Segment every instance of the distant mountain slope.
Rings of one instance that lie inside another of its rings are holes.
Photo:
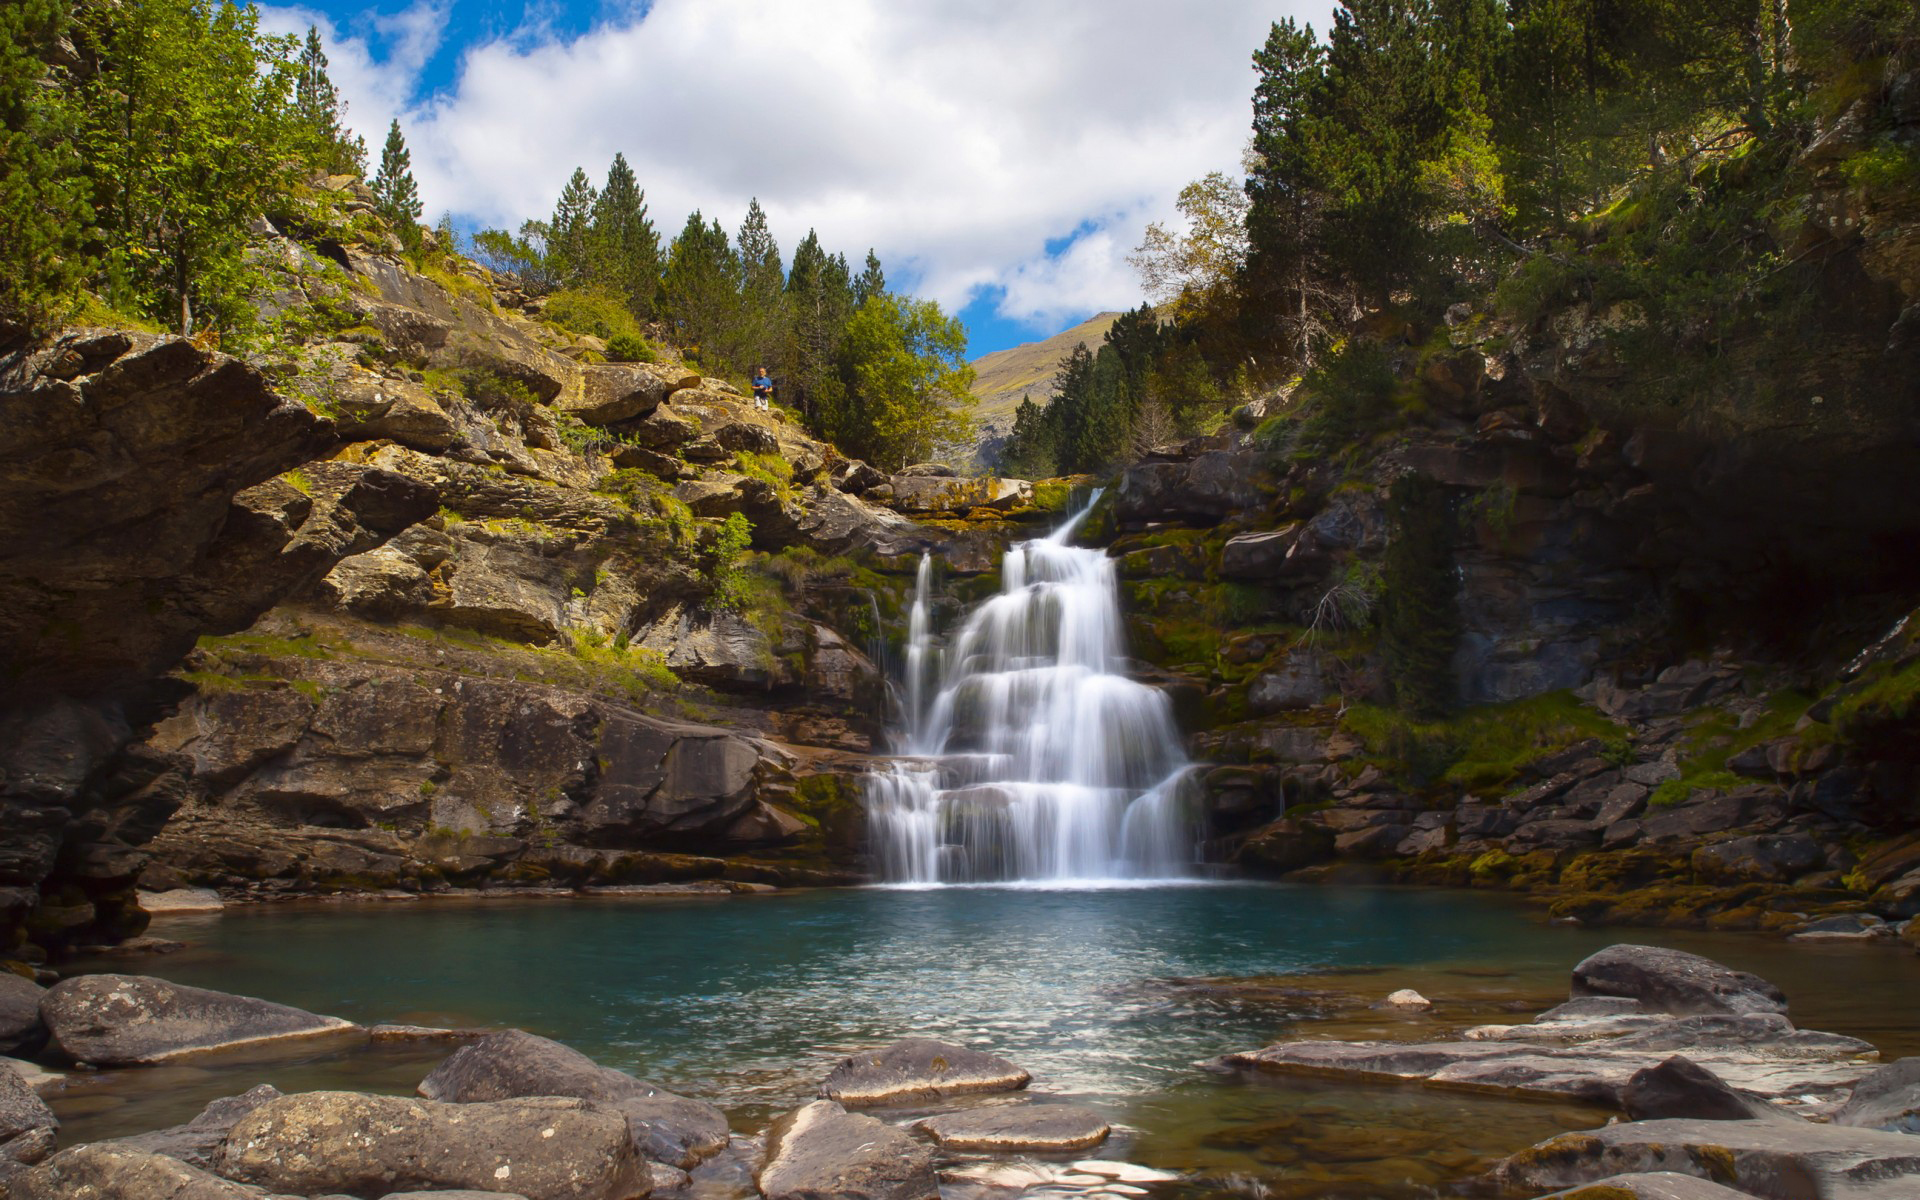
[[[1025,394],[1042,401],[1049,394],[1059,361],[1081,343],[1096,351],[1105,333],[1122,313],[1106,311],[1049,338],[984,355],[972,362],[977,375],[973,391],[975,402],[972,413],[978,423],[981,442],[992,442],[1005,437],[1011,430],[1014,412]]]

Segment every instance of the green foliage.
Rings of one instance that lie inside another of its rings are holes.
[[[14,322],[34,329],[50,325],[60,316],[85,270],[77,254],[92,211],[86,201],[83,168],[72,141],[73,115],[64,104],[49,103],[43,58],[69,30],[68,5],[62,0],[19,0],[0,8],[0,306],[0,326]]]
[[[1203,414],[1218,408],[1222,396],[1201,357],[1176,343],[1149,305],[1117,318],[1096,352],[1079,345],[1060,364],[1045,408],[1026,398],[1016,411],[1013,431],[1001,455],[1003,469],[1038,477],[1061,472],[1101,473],[1182,432],[1193,433]]]
[[[571,647],[573,657],[595,669],[595,674],[618,685],[636,700],[645,700],[656,694],[675,692],[682,683],[657,651],[631,645],[624,635],[610,640],[603,634],[590,630],[574,631]]]
[[[294,105],[302,131],[308,140],[305,157],[317,168],[330,174],[365,175],[367,151],[364,140],[343,127],[341,119],[345,108],[327,74],[328,60],[316,27],[310,26],[299,59],[294,95]]]
[[[666,315],[677,336],[678,343],[690,354],[697,354],[704,372],[715,375],[751,364],[733,362],[727,357],[731,333],[737,328],[741,309],[739,260],[718,220],[707,223],[696,209],[669,248],[660,291]]]
[[[661,270],[659,237],[649,217],[644,194],[623,154],[616,153],[604,183],[591,207],[587,254],[587,274],[593,283],[618,293],[632,314],[643,316],[654,311]]]
[[[1606,754],[1623,755],[1627,748],[1627,730],[1579,701],[1569,692],[1559,691],[1501,705],[1475,707],[1446,720],[1417,720],[1392,709],[1366,705],[1352,705],[1343,716],[1343,726],[1364,741],[1368,760],[1422,788],[1438,786],[1485,795],[1513,784],[1527,765],[1590,739],[1601,740]]]
[[[1394,401],[1397,380],[1389,354],[1378,342],[1357,338],[1326,357],[1303,377],[1300,391],[1307,399],[1290,451],[1297,460],[1324,460],[1363,446],[1372,436],[1391,425],[1397,413]]]
[[[1648,800],[1653,807],[1669,807],[1684,801],[1698,789],[1732,790],[1751,783],[1728,769],[1727,762],[1734,756],[1753,747],[1792,734],[1811,704],[1810,697],[1788,690],[1770,696],[1767,707],[1751,719],[1739,719],[1726,712],[1712,708],[1691,716],[1678,748],[1679,777],[1660,783]]]
[[[829,428],[840,446],[889,470],[931,458],[965,439],[969,426],[965,413],[975,372],[965,361],[966,329],[959,321],[949,317],[934,303],[882,292],[863,303],[848,322],[844,350],[848,391]]]
[[[590,286],[557,291],[547,299],[543,312],[545,319],[564,329],[608,340],[623,338],[644,343],[639,323],[618,294],[604,287]]]
[[[410,171],[410,154],[397,120],[393,119],[386,137],[378,170],[369,186],[374,195],[376,208],[395,230],[409,250],[416,249],[419,243],[418,223],[422,210],[417,185]]]
[[[642,336],[626,333],[615,333],[607,340],[606,353],[609,360],[617,362],[628,362],[651,363],[658,360],[658,352],[652,344]]]
[[[1423,476],[1407,475],[1395,481],[1386,504],[1390,531],[1381,569],[1381,653],[1397,706],[1416,717],[1435,718],[1451,709],[1457,696],[1451,661],[1459,637],[1458,590],[1454,560],[1455,519],[1446,489]]]
[[[594,246],[591,215],[599,197],[582,168],[576,167],[558,200],[547,227],[546,250],[548,268],[561,286],[580,286],[587,283],[593,268]]]
[[[752,523],[742,514],[736,512],[729,515],[718,527],[708,548],[705,572],[710,589],[708,603],[715,611],[742,612],[746,610],[753,595],[751,575],[745,568],[745,559],[752,536]]]
[[[750,451],[740,451],[735,454],[736,469],[743,475],[770,485],[781,500],[791,502],[797,500],[792,488],[793,464],[777,453],[761,454]]]

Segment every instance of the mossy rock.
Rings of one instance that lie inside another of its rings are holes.
[[[1614,892],[1667,880],[1685,878],[1689,872],[1687,858],[1649,847],[1642,847],[1627,850],[1594,852],[1577,856],[1562,870],[1559,883],[1571,891]]]

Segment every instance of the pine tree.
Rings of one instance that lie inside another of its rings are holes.
[[[364,176],[366,165],[365,140],[342,127],[341,118],[344,107],[326,72],[328,62],[316,27],[310,25],[298,65],[294,96],[295,108],[313,143],[308,153],[312,164],[330,174],[348,174]]]
[[[72,149],[68,119],[41,84],[47,70],[38,53],[52,47],[69,27],[67,5],[59,0],[20,0],[0,8],[0,165],[0,304],[0,327],[15,323],[33,330],[49,323],[81,276],[80,243],[90,212],[84,200],[84,165]]]
[[[1290,18],[1274,24],[1254,63],[1259,79],[1254,95],[1252,164],[1246,186],[1250,202],[1247,219],[1248,258],[1241,286],[1246,313],[1262,326],[1254,335],[1281,344],[1296,365],[1307,365],[1331,304],[1320,237],[1321,216],[1330,198],[1321,174],[1310,120],[1324,81],[1324,53],[1310,25],[1299,26]]]
[[[410,169],[410,154],[396,118],[391,124],[383,149],[379,168],[370,185],[378,212],[394,227],[401,238],[411,248],[418,242],[418,222],[423,209],[417,186]]]
[[[887,290],[886,279],[880,262],[874,250],[870,248],[866,257],[864,269],[853,285],[853,293],[856,308],[865,304],[869,299],[885,294]]]
[[[598,196],[583,169],[576,167],[559,198],[550,220],[547,253],[550,267],[562,286],[574,287],[588,283],[593,257],[593,210]]]
[[[656,304],[661,266],[659,237],[648,216],[645,198],[623,154],[617,153],[590,213],[591,279],[616,291],[637,316],[651,315]]]
[[[669,248],[661,289],[665,318],[675,327],[677,341],[684,347],[697,349],[703,369],[712,375],[754,364],[731,362],[726,356],[739,328],[739,263],[718,220],[708,223],[696,209]]]
[[[737,352],[742,365],[767,364],[786,341],[788,320],[784,292],[784,270],[778,245],[769,228],[764,211],[755,197],[738,232],[737,248],[741,271],[742,303],[741,344]]]
[[[784,301],[789,320],[782,362],[787,398],[801,413],[810,430],[823,436],[835,421],[844,393],[837,362],[847,323],[854,309],[851,284],[844,257],[826,255],[815,231],[811,230],[796,249],[786,283]]]

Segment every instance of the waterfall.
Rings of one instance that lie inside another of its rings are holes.
[[[1125,677],[1122,630],[1113,565],[1103,552],[1066,544],[1085,509],[1049,536],[1016,544],[1003,558],[1001,592],[971,611],[942,654],[931,627],[931,559],[921,559],[910,618],[899,759],[868,779],[867,800],[872,838],[882,879],[901,884],[1170,878],[1191,873],[1198,836],[1181,791],[1188,768],[1165,695]]]

